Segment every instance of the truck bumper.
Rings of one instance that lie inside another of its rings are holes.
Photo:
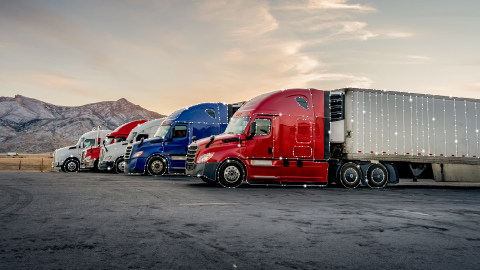
[[[52,172],[60,172],[61,170],[62,165],[63,167],[63,161],[59,162],[52,162],[51,171]]]
[[[82,161],[80,167],[82,169],[87,169],[94,168],[94,164],[95,160],[89,159],[91,160]]]
[[[186,169],[186,174],[193,177],[206,177],[212,180],[216,181],[216,172],[220,163],[218,162],[209,162],[205,163],[195,163],[191,169]]]
[[[100,164],[99,165],[99,170],[109,170],[109,171],[113,169],[114,165],[114,162],[112,161],[105,161]]]
[[[126,159],[125,162],[125,173],[132,174],[143,174],[145,169],[145,166],[146,158],[136,158],[134,159]]]

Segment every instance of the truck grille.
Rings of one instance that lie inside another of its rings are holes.
[[[190,169],[189,170],[193,169],[197,153],[198,149],[198,145],[194,144],[191,144],[188,149],[186,163],[186,169]]]
[[[100,153],[99,158],[99,162],[100,164],[103,160],[105,153],[105,149],[106,148],[102,147]]]
[[[127,146],[126,151],[124,157],[124,159],[130,159],[131,154],[133,146],[132,145],[128,145],[130,146]]]

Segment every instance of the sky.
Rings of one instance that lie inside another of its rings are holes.
[[[473,98],[480,98],[480,0],[474,0],[251,0],[54,0],[0,0],[0,96],[24,95],[57,105],[72,106],[124,98],[149,110],[167,115],[179,108],[203,102],[218,102],[233,103],[247,100],[269,91],[291,88],[314,88],[326,90],[348,87],[356,87]]]

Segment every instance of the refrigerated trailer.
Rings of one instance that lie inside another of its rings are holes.
[[[445,180],[446,171],[461,165],[463,175],[479,171],[480,160],[478,112],[480,108],[480,100],[370,89],[345,88],[332,91],[325,91],[313,89],[287,89],[264,94],[249,101],[235,114],[224,133],[213,138],[201,140],[190,145],[187,158],[187,174],[213,182],[218,182],[226,187],[235,187],[244,182],[252,184],[305,185],[326,185],[334,181],[340,186],[353,188],[361,184],[372,187],[383,187],[388,183],[399,183],[398,165],[409,167],[414,177],[431,167],[436,180]],[[459,173],[449,173],[449,180],[457,180]]]

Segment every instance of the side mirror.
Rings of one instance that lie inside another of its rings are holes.
[[[255,136],[256,132],[256,123],[254,120],[252,123],[251,121],[250,128],[250,132],[248,137],[247,138],[247,139],[251,139]]]
[[[138,148],[140,148],[144,141],[144,138],[141,138],[140,142],[138,146]]]
[[[211,135],[209,139],[210,141],[206,144],[205,148],[208,148],[213,141],[214,141],[215,137],[213,134],[212,137]]]
[[[192,136],[192,143],[196,141],[196,136]]]

